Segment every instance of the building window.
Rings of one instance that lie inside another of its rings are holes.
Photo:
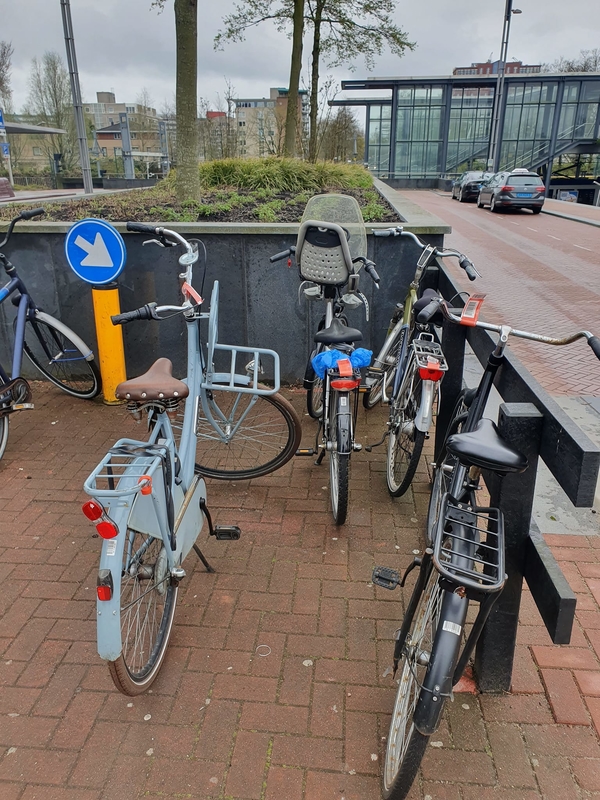
[[[137,133],[133,132],[131,134],[131,138],[133,139],[137,139],[138,137],[137,138]]]
[[[113,136],[114,139],[121,139],[121,134],[120,132],[118,133],[114,133]]]
[[[123,155],[122,154],[122,149],[120,148],[114,147],[113,149],[114,155],[115,157]]]
[[[90,108],[88,107],[86,107],[85,110],[86,113],[90,113]]]
[[[106,147],[102,147],[101,149],[103,158],[104,157],[107,157],[107,149]]]
[[[36,156],[40,156],[42,155],[42,151],[40,147],[35,147],[34,145],[33,150],[33,155]]]
[[[109,113],[114,113],[114,107],[109,107],[108,110]]]
[[[246,121],[239,121],[238,124],[239,127],[244,127],[246,123],[244,122]]]

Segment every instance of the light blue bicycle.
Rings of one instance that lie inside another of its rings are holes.
[[[146,413],[150,432],[147,442],[120,438],[86,480],[83,488],[92,499],[83,505],[85,515],[94,522],[103,542],[97,581],[97,640],[99,656],[107,661],[115,686],[126,695],[138,695],[152,685],[162,664],[172,628],[180,581],[186,576],[182,564],[192,547],[208,571],[214,571],[195,542],[206,519],[210,535],[220,540],[238,540],[241,534],[238,527],[213,526],[206,504],[206,488],[202,470],[196,463],[196,454],[212,443],[222,450],[232,446],[239,453],[231,463],[226,456],[216,461],[217,477],[266,474],[287,461],[297,450],[301,425],[292,407],[276,393],[279,386],[279,357],[275,351],[258,348],[236,347],[218,344],[218,282],[214,285],[209,313],[200,313],[202,300],[192,285],[192,266],[198,259],[198,247],[171,230],[128,222],[128,230],[152,234],[162,246],[182,245],[186,251],[179,259],[184,303],[180,306],[157,306],[155,302],[113,318],[113,324],[145,319],[160,319],[183,313],[188,335],[186,380],[173,378],[171,361],[160,357],[144,375],[121,383],[116,392],[137,419]],[[266,359],[274,377],[274,388],[266,388],[259,383],[260,366]],[[199,325],[202,319],[208,320],[208,343],[206,361],[200,344]],[[260,409],[262,405],[278,412],[262,430]],[[237,356],[252,357],[244,374],[236,371]],[[225,357],[230,370],[215,370],[220,354]],[[182,426],[178,425],[178,408],[185,401]]]

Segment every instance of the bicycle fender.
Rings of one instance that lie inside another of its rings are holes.
[[[421,400],[415,420],[415,425],[418,430],[427,434],[432,424],[433,412],[433,405],[437,383],[431,380],[422,380],[422,387]]]
[[[348,392],[340,392],[338,396],[336,427],[337,433],[337,453],[343,455],[350,455],[352,451],[352,416],[350,398]]]
[[[442,601],[439,626],[436,632],[429,663],[417,705],[413,717],[413,721],[418,731],[424,735],[430,736],[437,730],[444,704],[445,696],[449,695],[452,689],[452,680],[459,654],[464,624],[468,607],[468,599],[452,592],[446,591]]]
[[[100,561],[99,570],[110,570],[113,585],[112,598],[107,601],[96,600],[97,628],[97,648],[99,656],[103,659],[113,661],[120,657],[122,649],[120,619],[121,585],[121,560],[126,538],[129,509],[115,505],[113,509],[108,508],[108,513],[117,526],[119,531],[118,537],[108,540],[103,540]]]

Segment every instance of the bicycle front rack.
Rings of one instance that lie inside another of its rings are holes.
[[[449,581],[455,586],[460,585],[479,593],[495,593],[501,590],[505,582],[504,535],[503,515],[498,509],[473,507],[463,503],[457,503],[447,492],[442,498],[435,536],[433,558],[435,566],[441,576]]]

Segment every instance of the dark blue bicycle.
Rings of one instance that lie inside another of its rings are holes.
[[[65,325],[37,307],[15,267],[1,251],[0,261],[9,279],[7,284],[0,289],[0,304],[12,295],[12,303],[18,308],[14,324],[14,340],[12,364],[10,372],[0,364],[0,459],[5,451],[8,439],[10,414],[18,410],[33,408],[30,385],[21,375],[23,352],[41,374],[66,393],[78,398],[91,399],[98,395],[101,390],[100,374],[92,351],[81,338]],[[6,235],[0,243],[0,249],[7,243],[17,222],[21,220],[28,220],[44,213],[43,207],[22,212],[10,222]]]

